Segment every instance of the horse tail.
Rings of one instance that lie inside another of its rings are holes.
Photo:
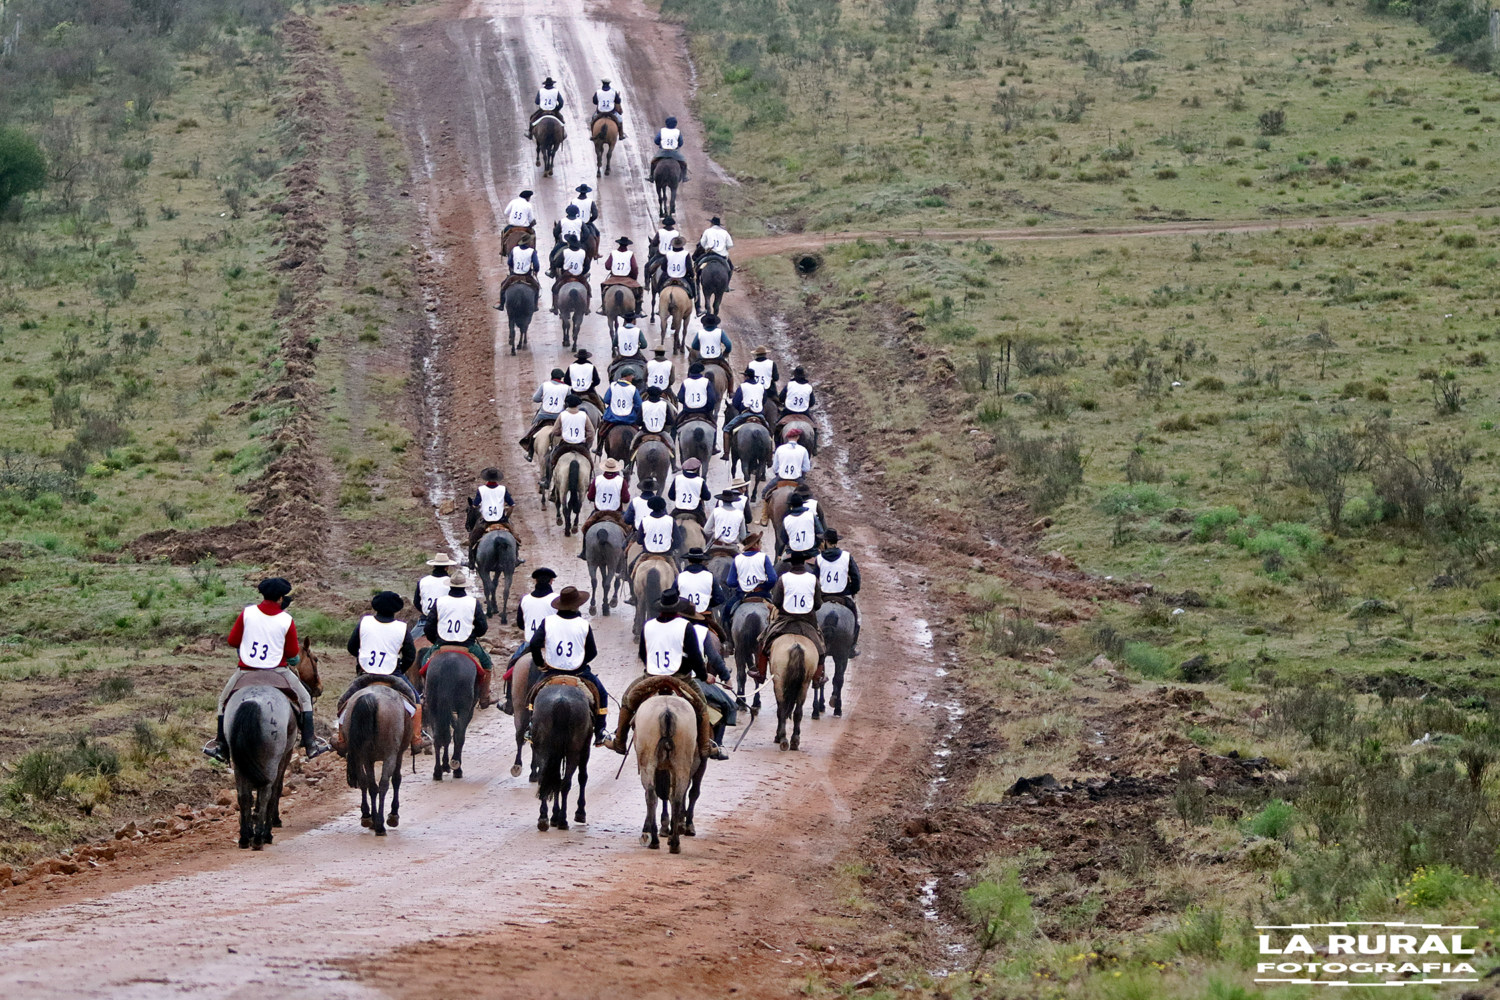
[[[783,689],[791,699],[795,699],[804,687],[807,677],[805,652],[800,642],[795,644],[788,654],[787,667],[784,677]]]
[[[262,709],[258,701],[245,700],[233,716],[232,725],[228,734],[230,758],[233,769],[254,787],[266,787],[270,781],[263,762],[257,754],[261,747],[259,736],[262,725]]]
[[[346,735],[347,747],[346,770],[347,783],[351,787],[359,787],[361,782],[368,782],[373,776],[372,760],[375,742],[378,734],[378,708],[373,697],[361,697],[356,699],[350,714],[349,729]]]
[[[532,721],[534,755],[540,750],[543,755],[539,769],[538,798],[544,802],[552,796],[561,792],[563,783],[565,751],[563,747],[555,745],[560,721],[557,717],[561,702],[555,698],[550,698],[544,703],[538,705]]]
[[[671,794],[672,757],[675,748],[674,737],[675,719],[671,710],[664,710],[660,716],[660,728],[656,750],[654,778],[654,791],[658,798],[669,801]]]
[[[567,506],[575,514],[581,510],[582,497],[581,476],[581,462],[575,458],[569,465],[567,480]]]

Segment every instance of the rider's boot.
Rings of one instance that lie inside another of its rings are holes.
[[[604,745],[622,755],[627,754],[629,730],[633,714],[632,710],[627,707],[622,702],[620,706],[615,737]]]
[[[300,721],[302,744],[306,759],[310,760],[327,752],[331,749],[327,743],[315,737],[313,715],[311,711],[301,712]]]
[[[230,763],[227,751],[228,746],[224,730],[224,717],[221,713],[217,719],[217,727],[216,742],[206,745],[203,749],[204,754],[210,758],[226,764]]]
[[[416,705],[412,721],[414,735],[411,748],[413,755],[431,750],[432,744],[431,738],[424,728],[423,711],[420,703]]]
[[[595,715],[595,747],[604,747],[610,744],[610,736],[606,733],[605,728],[607,716],[601,713]]]
[[[729,755],[720,748],[713,738],[713,728],[706,711],[698,713],[698,751],[701,756],[707,759],[720,760],[727,760]]]

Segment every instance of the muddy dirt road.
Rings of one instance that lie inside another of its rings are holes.
[[[781,753],[770,743],[775,721],[763,715],[731,761],[711,765],[698,811],[698,834],[677,858],[638,845],[643,793],[630,767],[615,781],[619,756],[598,750],[590,767],[587,825],[539,834],[532,787],[507,773],[515,742],[509,717],[483,712],[470,732],[463,780],[432,783],[428,756],[403,785],[402,825],[381,841],[360,828],[356,808],[255,855],[219,848],[101,896],[80,889],[59,905],[0,920],[0,993],[8,997],[279,994],[283,996],[496,995],[497,979],[530,996],[683,996],[736,987],[739,996],[777,996],[828,959],[809,955],[804,939],[839,940],[856,918],[833,898],[831,867],[862,830],[861,820],[886,806],[933,728],[924,695],[934,672],[919,571],[882,565],[878,553],[880,510],[858,492],[836,446],[823,451],[814,479],[826,509],[865,568],[865,655],[852,664],[843,720],[805,721],[802,753]],[[628,234],[642,254],[655,216],[645,180],[650,134],[667,113],[689,124],[692,174],[677,216],[692,237],[706,225],[722,175],[703,153],[688,114],[692,72],[679,37],[638,3],[560,0],[537,12],[516,0],[482,0],[404,31],[389,58],[398,114],[409,138],[433,330],[430,351],[417,361],[429,424],[430,491],[436,501],[460,499],[483,464],[508,469],[527,566],[518,572],[512,605],[532,567],[551,565],[565,583],[587,587],[586,568],[536,498],[537,471],[514,445],[532,414],[531,393],[552,367],[566,363],[556,320],[543,311],[531,329],[531,349],[512,359],[502,348],[504,320],[493,308],[502,274],[497,238],[501,208],[527,186],[547,231],[580,181],[597,186],[605,241]],[[570,99],[570,134],[552,179],[539,178],[524,131],[535,85],[550,73]],[[582,107],[602,75],[625,93],[629,139],[616,150],[613,176],[597,182]],[[624,602],[617,617],[594,619],[601,652],[595,668],[615,695],[638,673]],[[767,339],[788,368],[791,348],[755,310],[743,282],[726,302],[725,323],[739,348]],[[604,319],[590,316],[581,340],[601,360],[609,357]],[[452,518],[433,528],[433,544],[455,546]],[[495,647],[513,645],[516,633],[494,623]],[[716,461],[709,482],[726,483],[727,471]]]

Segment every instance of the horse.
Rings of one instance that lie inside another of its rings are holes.
[[[570,536],[579,527],[579,515],[588,483],[592,481],[593,464],[589,455],[570,450],[562,455],[557,466],[550,470],[550,496],[556,512],[556,523],[565,527],[565,537]]]
[[[296,705],[284,691],[269,683],[258,683],[236,689],[225,704],[224,732],[235,777],[240,818],[238,847],[258,850],[273,842],[272,828],[280,826],[279,804],[286,768],[298,743],[300,723]],[[295,669],[299,679],[314,699],[323,693],[310,640],[303,638],[302,657]]]
[[[670,853],[681,853],[680,836],[695,836],[692,815],[700,790],[707,761],[697,753],[697,721],[693,706],[677,695],[656,695],[646,699],[634,717],[635,741],[638,769],[646,800],[646,817],[641,836],[642,846],[659,850],[658,800],[661,808],[661,825],[667,832]]]
[[[678,460],[685,463],[688,459],[697,458],[706,470],[709,465],[714,450],[715,422],[711,417],[694,413],[679,420],[676,430],[676,452]]]
[[[596,150],[596,178],[611,173],[612,155],[619,137],[619,127],[613,119],[606,116],[595,121],[591,128],[591,138]]]
[[[515,355],[518,347],[517,334],[519,330],[519,347],[526,348],[530,323],[536,311],[538,302],[538,292],[528,282],[518,281],[507,288],[502,299],[502,307],[507,317],[509,336],[510,355]]]
[[[555,296],[556,305],[561,321],[564,348],[577,345],[582,322],[588,311],[589,292],[587,287],[581,279],[570,279],[563,284]]]
[[[694,313],[694,304],[686,288],[676,284],[670,284],[661,289],[660,314],[662,318],[659,345],[664,347],[669,320],[672,334],[672,355],[683,353],[688,325]]]
[[[566,128],[561,120],[551,115],[547,115],[538,120],[531,128],[536,147],[536,166],[543,167],[543,176],[550,178],[553,174],[554,158],[566,137]]]
[[[768,512],[769,516],[762,516],[760,523],[764,525],[770,524],[774,526],[779,537],[782,523],[789,507],[791,494],[795,491],[796,483],[788,484],[772,490],[764,505],[764,509]]]
[[[605,285],[601,290],[602,302],[602,310],[607,319],[609,334],[612,342],[616,334],[619,322],[623,318],[636,314],[638,305],[635,293],[628,285],[616,283]]]
[[[585,792],[588,762],[593,738],[592,704],[588,694],[576,684],[548,684],[536,694],[531,720],[533,756],[538,763],[539,777],[537,794],[540,801],[538,828],[542,833],[549,829],[548,807],[551,803],[550,826],[562,830],[568,830],[567,800],[575,772],[578,778],[578,800],[573,822],[586,823]]]
[[[817,613],[818,624],[828,654],[834,660],[833,691],[830,703],[834,718],[842,717],[842,705],[841,692],[850,655],[854,648],[855,628],[854,612],[843,604],[826,599]],[[814,688],[812,716],[814,720],[819,719],[825,707],[824,696],[824,682],[821,678]]]
[[[530,727],[532,713],[526,705],[533,681],[532,672],[534,668],[531,655],[527,651],[515,663],[510,684],[510,690],[512,698],[516,748],[515,757],[510,771],[511,777],[518,777],[522,769],[522,754],[526,741],[526,735]],[[538,758],[534,751],[528,777],[531,782],[538,782]]]
[[[519,245],[523,236],[531,237],[534,241],[536,233],[534,226],[515,226],[507,225],[502,231],[502,257],[507,258],[512,250]]]
[[[676,213],[677,191],[686,171],[683,163],[669,157],[663,157],[655,161],[651,168],[651,179],[657,195],[660,219],[664,221],[667,217]]]
[[[635,607],[633,634],[640,637],[645,622],[659,613],[662,593],[675,583],[677,572],[676,564],[670,556],[663,554],[642,556],[636,563],[631,574],[631,600]]]
[[[729,631],[736,663],[736,693],[742,700],[745,693],[746,675],[755,668],[760,637],[769,622],[771,605],[761,600],[744,600],[736,608],[729,626]]]
[[[680,542],[674,546],[673,552],[680,560],[688,550],[695,548],[702,549],[706,547],[707,539],[702,525],[688,513],[682,513],[675,516],[675,521],[682,529]]]
[[[610,364],[608,373],[610,382],[618,381],[627,373],[631,374],[638,385],[643,385],[646,377],[646,369],[645,362],[642,358],[635,356],[616,357]]]
[[[734,560],[738,547],[720,542],[715,542],[709,549],[709,557],[706,564],[711,574],[717,583],[728,592],[727,577],[734,564]]]
[[[705,361],[694,352],[690,352],[689,363],[698,362],[704,364],[704,373],[710,380],[719,398],[726,399],[733,395],[735,386],[731,370],[727,362],[722,358]]]
[[[811,456],[816,456],[818,447],[818,432],[816,424],[812,418],[805,414],[786,414],[778,423],[776,429],[777,444],[785,443],[786,437],[786,432],[795,427],[801,431],[800,442],[808,451]]]
[[[616,423],[606,423],[603,438],[603,452],[608,457],[623,462],[628,461],[637,432],[636,428],[630,424]]]
[[[618,606],[618,593],[626,572],[625,551],[627,541],[624,530],[616,521],[602,520],[589,528],[585,534],[583,548],[590,578],[590,596],[589,615],[596,614],[596,601],[603,601],[603,616],[610,616],[612,607]]]
[[[728,290],[730,279],[730,267],[728,261],[715,254],[708,254],[699,262],[698,273],[700,300],[703,306],[702,313],[710,313],[719,314],[724,293]]]
[[[665,489],[666,480],[674,466],[674,453],[671,445],[662,439],[654,438],[637,445],[631,453],[628,462],[627,477],[633,470],[638,482],[650,479],[655,480],[660,487]]]
[[[779,636],[773,641],[769,654],[769,671],[777,701],[777,730],[774,738],[781,750],[798,750],[800,746],[800,727],[804,704],[818,660],[816,647],[811,639],[790,633]],[[789,718],[793,724],[791,737],[788,743],[786,731]]]
[[[386,836],[386,826],[399,826],[399,793],[402,755],[409,748],[413,735],[404,697],[388,685],[376,684],[363,689],[346,705],[347,723],[344,727],[347,743],[346,776],[349,787],[358,787],[361,792],[361,822],[364,827],[373,829],[376,836]],[[393,793],[388,819],[385,815],[385,799],[388,789]],[[378,782],[375,775],[376,762],[383,763]]]
[[[441,781],[445,772],[451,771],[455,780],[463,776],[461,760],[467,730],[476,706],[476,663],[469,652],[449,647],[437,649],[428,659],[423,684],[425,719],[430,723],[433,733],[434,781]]]
[[[518,546],[514,535],[507,529],[496,529],[488,532],[482,536],[476,548],[475,568],[480,578],[486,603],[485,613],[491,616],[498,615],[502,625],[508,623],[508,612],[509,598],[518,557]],[[503,599],[497,604],[496,591],[502,575],[504,579]]]
[[[764,424],[755,420],[748,420],[735,427],[728,440],[729,457],[732,477],[738,467],[739,475],[751,483],[752,494],[758,494],[763,486],[770,463],[773,451],[770,432]]]

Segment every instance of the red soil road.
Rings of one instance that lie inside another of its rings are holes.
[[[925,611],[921,568],[885,565],[877,549],[883,509],[853,489],[837,446],[821,455],[814,483],[866,574],[864,656],[852,664],[843,720],[804,721],[802,753],[780,753],[770,741],[775,720],[762,717],[732,760],[710,766],[698,814],[698,834],[677,858],[638,845],[644,798],[633,772],[613,780],[619,758],[605,750],[593,758],[587,826],[539,834],[531,786],[507,774],[514,740],[508,717],[485,712],[470,731],[463,781],[430,782],[428,757],[405,779],[401,827],[381,841],[361,829],[354,809],[257,854],[219,851],[213,862],[152,869],[55,906],[0,920],[0,993],[8,997],[230,995],[249,989],[289,996],[488,995],[524,991],[527,996],[783,996],[819,968],[845,974],[868,966],[869,928],[835,877],[836,862],[857,845],[869,820],[911,789],[935,721],[924,697],[936,666],[912,622]],[[606,240],[628,233],[641,251],[655,219],[645,180],[651,124],[672,112],[688,124],[693,180],[684,188],[677,218],[694,235],[705,226],[722,173],[706,158],[688,114],[691,70],[681,38],[637,2],[556,1],[539,14],[516,0],[483,0],[402,32],[389,59],[416,175],[413,189],[430,258],[424,274],[436,306],[431,403],[443,415],[436,493],[464,491],[478,467],[497,461],[510,470],[528,566],[551,565],[565,583],[588,584],[575,539],[566,539],[536,502],[535,475],[514,444],[530,418],[530,392],[550,368],[566,360],[555,319],[542,312],[531,329],[531,351],[513,358],[497,348],[506,330],[493,304],[499,286],[498,213],[515,191],[530,186],[547,230],[579,181],[597,185]],[[553,179],[538,178],[523,128],[535,84],[549,72],[561,82],[572,106],[570,137]],[[577,106],[606,74],[625,92],[630,139],[616,150],[614,176],[597,182]],[[638,673],[625,615],[594,620],[602,651],[597,670],[616,694]],[[726,301],[725,320],[739,347],[766,338],[791,362],[788,346],[754,311],[742,281]],[[583,345],[608,358],[605,322],[595,315],[584,326]],[[512,630],[500,628],[497,647],[516,641]],[[717,462],[710,481],[728,479]]]

